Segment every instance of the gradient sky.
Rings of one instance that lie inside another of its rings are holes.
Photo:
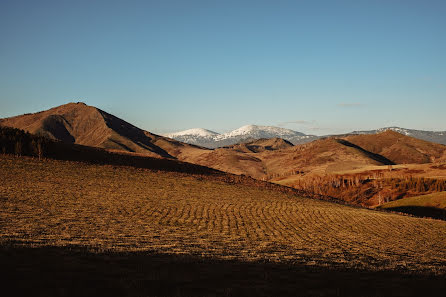
[[[42,110],[69,102],[81,101],[107,111],[149,131],[160,133],[200,127],[222,132],[247,124],[274,125],[318,135],[391,126],[430,130],[446,130],[446,1],[393,1],[334,1],[241,1],[168,1],[93,1],[68,0],[48,1],[0,0],[0,118]]]

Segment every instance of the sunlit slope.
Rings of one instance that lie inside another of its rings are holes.
[[[439,192],[431,194],[405,198],[383,204],[380,208],[390,208],[404,206],[432,207],[446,209],[446,192]]]
[[[383,156],[397,164],[407,164],[416,163],[420,164],[433,162],[443,158],[446,152],[446,146],[441,144],[426,141],[412,137],[407,136],[391,130],[388,130],[377,134],[355,135],[346,136],[345,139],[354,144],[359,146],[368,151]]]
[[[0,125],[24,130],[30,133],[44,136],[54,140],[59,140],[69,143],[122,151],[133,152],[154,157],[177,158],[179,154],[183,153],[187,154],[189,153],[206,152],[207,150],[148,132],[141,129],[115,116],[93,106],[79,102],[77,103],[70,103],[55,107],[48,110],[2,119],[0,119]]]
[[[413,214],[419,216],[434,217],[432,218],[446,219],[446,192],[439,192],[437,193],[433,193],[431,194],[405,198],[393,201],[383,204],[380,208]]]
[[[2,156],[0,160],[0,244],[13,242],[28,245],[52,245],[57,246],[80,245],[93,249],[140,250],[201,255],[220,258],[234,258],[246,260],[261,260],[361,268],[373,270],[391,269],[407,271],[411,270],[446,271],[446,222],[416,218],[394,214],[350,207],[249,186],[224,183],[204,176],[162,172],[133,168],[49,160],[39,161],[35,159],[6,157]]]

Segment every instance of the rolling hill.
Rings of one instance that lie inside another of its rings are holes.
[[[343,170],[352,170],[366,166],[394,164],[384,157],[367,151],[344,140],[332,139],[322,139],[301,145],[293,146],[287,141],[280,139],[271,139],[267,140],[259,140],[230,146],[207,151],[202,151],[183,155],[183,160],[192,163],[213,168],[231,173],[248,175],[258,179],[268,180],[289,175],[302,174],[317,174]]]
[[[429,217],[446,220],[446,192],[437,192],[437,193],[405,198],[383,204],[378,208],[394,211],[402,212],[412,214],[418,216],[422,216]]]
[[[49,110],[4,119],[0,119],[0,125],[18,128],[29,132],[70,143],[102,148],[112,151],[122,151],[149,156],[175,159],[208,167],[231,173],[248,175],[258,179],[273,180],[283,182],[287,176],[295,177],[304,174],[323,174],[349,171],[372,166],[392,164],[425,163],[446,158],[445,146],[420,140],[391,131],[386,131],[378,134],[346,135],[339,137],[321,138],[310,143],[293,146],[291,142],[280,138],[270,138],[278,134],[284,137],[306,137],[302,133],[275,127],[249,125],[225,134],[218,134],[208,130],[194,129],[180,135],[185,136],[193,134],[199,137],[221,141],[232,140],[243,140],[238,143],[215,149],[209,149],[185,143],[142,130],[127,122],[97,108],[81,103],[70,103]],[[260,139],[251,139],[257,137],[267,137]]]
[[[409,129],[397,127],[387,127],[379,129],[366,131],[355,131],[349,134],[377,134],[389,130],[397,132],[404,135],[431,142],[442,144],[446,145],[446,131],[427,131],[423,130]]]
[[[332,138],[325,138],[308,143],[276,151],[267,151],[257,154],[258,158],[264,162],[270,176],[284,176],[297,174],[322,173],[327,173],[341,170],[359,168],[371,165],[382,165],[393,164],[391,161],[379,155],[367,151],[346,141]]]
[[[342,137],[352,143],[361,147],[370,152],[384,156],[396,164],[405,164],[416,163],[420,164],[425,163],[429,163],[439,159],[443,158],[446,152],[446,146],[441,144],[434,143],[414,138],[415,137],[406,136],[392,130],[387,130],[377,134],[353,135]]]
[[[265,151],[271,151],[288,148],[293,146],[292,142],[279,138],[263,138],[247,142],[236,144],[229,146],[223,147],[223,148],[245,153],[257,153]]]
[[[2,195],[0,202],[0,257],[2,265],[8,272],[4,288],[13,287],[17,295],[65,296],[297,296],[370,296],[388,296],[389,289],[398,293],[393,296],[440,296],[434,292],[443,292],[446,269],[446,222],[418,218],[348,206],[302,197],[291,192],[286,193],[251,185],[225,182],[211,175],[207,176],[121,166],[115,166],[2,155],[0,159],[0,191]]]
[[[189,151],[200,151],[204,149],[151,133],[138,128],[127,122],[95,107],[89,106],[83,103],[79,102],[77,103],[70,103],[37,113],[27,114],[4,119],[0,119],[0,125],[21,129],[31,133],[45,136],[51,139],[55,139],[70,143],[115,150],[119,150],[144,154],[151,156],[171,158],[177,158],[182,152]]]

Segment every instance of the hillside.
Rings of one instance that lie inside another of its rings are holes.
[[[125,121],[97,108],[81,103],[69,103],[48,110],[36,113],[22,115],[4,119],[0,119],[0,125],[21,129],[31,133],[40,135],[70,143],[115,150],[120,150],[167,158],[176,158],[183,151],[194,151],[203,149],[187,144],[186,144],[142,130]]]
[[[428,142],[390,131],[366,135],[345,135],[341,137],[332,137],[322,138],[306,144],[293,146],[289,141],[279,138],[269,138],[275,135],[281,135],[288,138],[306,136],[301,133],[286,129],[274,127],[249,125],[224,134],[219,134],[205,129],[192,129],[176,135],[183,136],[206,137],[214,141],[243,140],[236,144],[212,150],[156,135],[138,128],[114,116],[94,107],[79,103],[71,103],[33,114],[28,114],[0,120],[0,125],[14,127],[68,143],[103,148],[111,152],[127,152],[144,156],[163,157],[196,164],[235,174],[243,174],[259,179],[273,181],[288,185],[296,185],[295,181],[315,175],[349,172],[372,166],[392,164],[425,163],[433,161],[446,160],[446,146]],[[370,197],[369,203],[375,203],[377,198]],[[260,139],[251,139],[262,136],[268,137]]]
[[[438,274],[429,278],[433,286],[443,285],[446,263],[446,222],[422,219],[350,207],[241,184],[231,184],[208,177],[162,171],[61,161],[0,156],[1,223],[0,243],[3,267],[14,267],[8,277],[21,283],[17,290],[28,288],[34,292],[58,286],[59,282],[52,282],[52,286],[34,286],[53,271],[63,274],[68,269],[75,284],[86,275],[93,277],[102,261],[109,263],[103,269],[109,280],[114,279],[107,287],[123,288],[121,272],[139,282],[125,282],[126,288],[137,291],[130,296],[145,295],[140,290],[147,286],[161,296],[192,296],[208,287],[208,282],[221,284],[223,280],[237,272],[225,267],[222,261],[243,269],[245,283],[230,284],[233,296],[259,295],[268,297],[273,293],[254,290],[273,286],[279,290],[274,296],[289,296],[293,292],[283,292],[278,288],[289,285],[303,295],[312,295],[332,296],[327,290],[347,290],[343,296],[361,296],[362,290],[373,291],[378,296],[384,296],[389,287],[398,288],[400,296],[408,288],[416,288],[423,283],[422,273]],[[65,295],[91,295],[90,285],[86,284]],[[190,268],[203,263],[199,274],[191,274]],[[139,265],[124,262],[140,254]],[[289,265],[276,274],[278,268],[266,269],[271,265]],[[295,287],[297,275],[309,280]],[[108,295],[124,295],[123,291],[109,291]],[[188,259],[187,269],[183,272],[183,259]],[[38,257],[50,250],[52,257]],[[223,277],[217,272],[221,269],[230,275]],[[45,260],[39,265],[33,264],[36,258]],[[159,264],[151,264],[143,259],[151,259]],[[115,256],[124,261],[118,266]],[[148,270],[149,276],[136,273]],[[203,274],[210,279],[203,283]],[[20,251],[32,247],[26,254]],[[172,285],[179,291],[169,291]],[[93,279],[95,285],[103,280]],[[226,296],[225,290],[217,295]],[[379,284],[387,284],[384,290]],[[154,286],[161,281],[163,286]]]
[[[446,192],[439,192],[437,193],[405,198],[383,204],[378,208],[389,210],[413,214],[413,215],[431,217],[446,220]]]
[[[373,153],[382,155],[397,164],[424,163],[429,163],[439,159],[443,158],[446,152],[446,146],[441,144],[433,143],[407,136],[391,130],[388,130],[377,134],[367,135],[352,135],[344,137],[348,141],[361,147]]]
[[[60,160],[77,161],[86,162],[96,164],[123,165],[141,168],[149,168],[155,170],[159,170],[181,172],[186,172],[192,174],[205,174],[220,175],[224,173],[210,168],[168,158],[152,157],[146,154],[140,154],[122,151],[118,150],[114,151],[55,140],[46,137],[33,134],[14,128],[0,126],[0,147],[1,153],[5,155],[10,154],[18,157],[23,156],[37,157],[38,159],[49,158]]]
[[[446,131],[428,131],[402,128],[398,127],[387,127],[379,129],[366,131],[355,131],[349,134],[375,134],[387,131],[387,130],[391,130],[407,136],[413,137],[419,139],[430,142],[432,142],[446,145]]]
[[[296,174],[323,173],[341,170],[357,168],[369,165],[377,165],[392,164],[392,162],[381,156],[369,152],[348,142],[329,138],[314,141],[310,143],[296,146],[286,149],[275,151],[269,151],[257,154],[264,163],[270,175],[274,176],[283,176]]]
[[[286,176],[298,174],[305,174],[322,173],[343,170],[350,170],[372,165],[377,165],[394,164],[390,161],[383,157],[366,151],[346,141],[331,139],[322,139],[303,145],[293,146],[289,143],[280,139],[270,139],[268,140],[257,140],[249,142],[207,151],[201,151],[179,155],[180,159],[192,163],[213,168],[231,173],[248,175],[258,179],[269,180],[281,176]]]
[[[257,153],[265,151],[271,151],[288,148],[293,146],[293,144],[286,140],[279,138],[270,138],[266,139],[264,138],[262,139],[258,139],[251,141],[243,143],[236,144],[229,146],[223,147],[226,149],[234,150],[234,151],[246,153]]]

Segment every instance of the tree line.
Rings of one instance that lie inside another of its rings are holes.
[[[8,127],[0,127],[0,145],[2,154],[13,154],[17,156],[31,156],[38,157],[39,159],[43,157],[45,152],[45,148],[50,140],[42,136],[34,135],[31,134],[22,130]]]

